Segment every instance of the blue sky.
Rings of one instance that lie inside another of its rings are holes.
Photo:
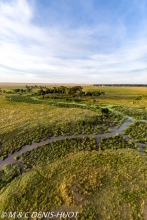
[[[59,83],[138,83],[147,83],[147,0],[77,0],[0,0],[0,82],[10,82]]]

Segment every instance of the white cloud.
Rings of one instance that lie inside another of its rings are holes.
[[[69,27],[56,26],[52,27],[47,26],[42,27],[33,23],[33,19],[35,18],[35,6],[26,0],[13,0],[8,3],[4,2],[0,3],[0,81],[41,82],[65,82],[94,83],[125,82],[143,83],[146,77],[147,61],[146,63],[147,49],[147,40],[143,38],[142,40],[129,42],[126,41],[126,32],[124,24],[120,21],[119,25],[114,34],[114,30],[108,25],[99,25],[92,27],[84,26],[77,29],[69,29]],[[120,39],[124,44],[118,47],[112,47],[116,39]],[[139,71],[139,77],[136,75],[137,71]]]
[[[32,9],[26,0],[20,0],[22,1],[16,0],[14,1],[10,2],[12,3],[7,3],[1,2],[0,6],[1,8],[1,14],[6,18],[4,19],[9,18],[16,21],[17,20],[22,21],[20,22],[27,23],[25,22],[30,21],[33,15],[32,13]]]

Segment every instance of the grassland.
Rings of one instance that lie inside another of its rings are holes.
[[[134,119],[141,120],[147,120],[147,109],[144,105],[143,107],[141,106],[138,108],[130,108],[122,106],[113,106],[113,109],[117,111],[121,112],[126,115],[133,117]]]
[[[95,150],[97,149],[97,145],[96,140],[94,137],[86,137],[82,138],[76,137],[78,138],[66,139],[58,141],[54,141],[50,143],[37,148],[37,149],[30,151],[27,152],[22,154],[20,159],[19,161],[24,164],[24,169],[27,170],[43,163],[51,163],[57,160],[67,156],[69,153],[73,153],[81,151],[90,151]]]
[[[129,148],[134,149],[138,149],[138,145],[136,144],[131,140],[127,140],[126,137],[122,136],[121,136],[118,134],[117,134],[114,136],[105,138],[101,138],[100,141],[99,146],[99,150],[113,149],[117,150],[120,149]]]
[[[30,98],[26,98],[26,95],[19,103],[19,99],[13,101],[7,98],[3,95],[0,101],[0,141],[1,145],[0,152],[0,158],[3,159],[7,157],[8,153],[12,153],[16,150],[20,150],[22,146],[33,143],[31,141],[38,142],[42,139],[46,139],[52,136],[78,134],[102,133],[107,132],[109,128],[114,126],[118,124],[122,116],[117,116],[113,114],[106,115],[101,113],[100,111],[93,108],[93,112],[89,109],[83,109],[83,106],[78,106],[81,108],[72,108],[72,106],[62,108],[62,106],[59,107],[50,105],[46,102],[36,102],[40,104],[38,104]],[[31,102],[27,103],[29,99]]]
[[[107,150],[103,152],[81,152],[69,154],[65,157],[52,163],[45,164],[41,164],[30,171],[22,175],[15,178],[5,189],[1,191],[0,198],[0,213],[4,210],[8,212],[13,210],[25,212],[29,210],[31,212],[35,210],[42,211],[42,210],[47,211],[49,210],[54,211],[60,210],[65,211],[77,211],[80,213],[76,219],[84,220],[89,219],[97,220],[98,219],[104,220],[109,219],[124,219],[137,220],[146,219],[146,209],[147,203],[146,196],[147,176],[147,172],[146,168],[147,164],[147,159],[145,155],[141,155],[139,152],[129,149],[127,150]]]
[[[122,136],[117,135],[111,137],[103,138],[97,143],[95,138],[91,137],[67,139],[52,142],[25,153],[19,158],[14,158],[23,164],[26,171],[22,174],[19,165],[6,165],[0,172],[0,213],[14,211],[18,212],[49,211],[78,211],[79,213],[76,220],[147,220],[147,154],[139,152],[138,145]],[[24,89],[24,85],[0,85],[1,89],[6,91],[0,93],[0,153],[1,159],[4,159],[8,154],[20,149],[23,145],[32,143],[32,141],[38,142],[44,139],[60,135],[64,136],[74,134],[98,134],[107,132],[117,126],[119,127],[127,115],[132,117],[137,120],[126,129],[125,133],[130,137],[146,144],[146,121],[138,121],[141,120],[146,120],[147,96],[147,88],[123,87],[101,87],[83,86],[83,91],[90,91],[99,90],[106,93],[97,97],[74,97],[70,96],[68,100],[61,95],[57,99],[53,99],[35,95],[37,88],[29,93],[21,94],[15,94],[13,89],[20,87]],[[101,111],[108,108],[112,111],[105,112]]]
[[[20,159],[18,159],[20,162],[24,164],[24,169],[26,170],[31,169],[43,163],[53,162],[54,161],[62,158],[66,156],[70,153],[73,153],[81,151],[94,151],[92,150],[99,151],[103,151],[109,149],[116,150],[121,149],[125,149],[129,148],[134,149],[138,149],[138,145],[133,142],[134,141],[126,140],[126,138],[116,134],[115,136],[105,138],[101,138],[99,143],[96,142],[96,138],[92,136],[90,137],[84,137],[82,138],[78,137],[70,139],[65,139],[56,141],[43,145],[42,146],[22,154]]]
[[[135,139],[137,142],[141,142],[147,144],[147,122],[142,122],[136,121],[133,123],[125,129],[124,133],[128,135],[128,137]]]
[[[3,170],[0,170],[0,189],[5,188],[3,187],[7,186],[8,183],[12,181],[11,180],[15,178],[15,177],[20,175],[21,174],[20,169],[20,168],[18,165],[14,164],[9,164],[4,166],[3,165]]]
[[[105,104],[120,105],[120,104],[127,107],[137,108],[141,106],[147,106],[147,88],[143,87],[108,87],[84,86],[84,91],[89,91],[87,90],[94,91],[99,90],[103,92],[105,92],[105,96],[101,96],[97,99],[97,103]],[[136,100],[139,96],[143,96],[144,97],[140,100]]]

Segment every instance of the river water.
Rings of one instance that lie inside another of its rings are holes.
[[[135,140],[129,138],[125,135],[123,134],[123,130],[131,123],[135,120],[131,117],[126,117],[125,121],[124,122],[118,129],[116,128],[112,129],[110,133],[98,134],[96,135],[92,134],[86,135],[88,134],[81,134],[77,135],[65,136],[51,137],[51,138],[46,140],[42,140],[38,143],[31,142],[33,143],[31,145],[27,145],[23,146],[20,150],[15,152],[12,154],[9,153],[7,158],[6,158],[2,161],[1,159],[0,162],[0,171],[4,165],[12,163],[13,164],[18,164],[21,168],[21,172],[25,172],[24,171],[23,163],[22,163],[13,159],[15,158],[13,157],[17,156],[21,157],[21,154],[34,149],[37,147],[41,146],[45,144],[47,144],[53,141],[61,140],[66,138],[71,139],[71,138],[80,137],[80,138],[85,137],[92,136],[96,138],[97,144],[99,143],[101,137],[102,138],[109,137],[114,135],[117,133],[126,137],[127,140],[133,140],[134,143],[136,143]],[[143,151],[142,145],[144,144],[142,143],[138,143],[141,152],[142,151]]]

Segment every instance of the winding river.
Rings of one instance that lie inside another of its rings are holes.
[[[77,137],[81,137],[79,138],[85,137],[92,136],[96,138],[97,145],[99,143],[100,139],[100,138],[109,137],[114,135],[117,133],[126,137],[127,140],[131,140],[135,143],[136,143],[134,139],[128,138],[126,134],[125,136],[123,133],[123,130],[131,123],[135,120],[131,117],[127,116],[125,116],[125,120],[123,124],[117,129],[117,128],[112,129],[111,132],[102,134],[96,134],[98,135],[92,134],[88,134],[90,135],[84,134],[75,135],[65,136],[51,137],[51,138],[46,140],[42,140],[38,143],[31,142],[33,143],[31,145],[27,145],[23,146],[20,150],[15,152],[12,154],[9,153],[7,158],[3,159],[5,160],[0,160],[0,171],[4,165],[9,164],[17,164],[21,167],[21,171],[23,174],[24,170],[23,163],[22,163],[13,159],[15,158],[13,157],[17,156],[21,157],[21,154],[36,148],[37,147],[42,146],[42,145],[50,143],[50,142],[65,139],[69,139]],[[142,147],[143,143],[139,143],[137,142],[138,146],[139,144],[140,151],[144,151]],[[122,113],[117,111],[114,111],[114,113],[123,115],[122,114]]]

